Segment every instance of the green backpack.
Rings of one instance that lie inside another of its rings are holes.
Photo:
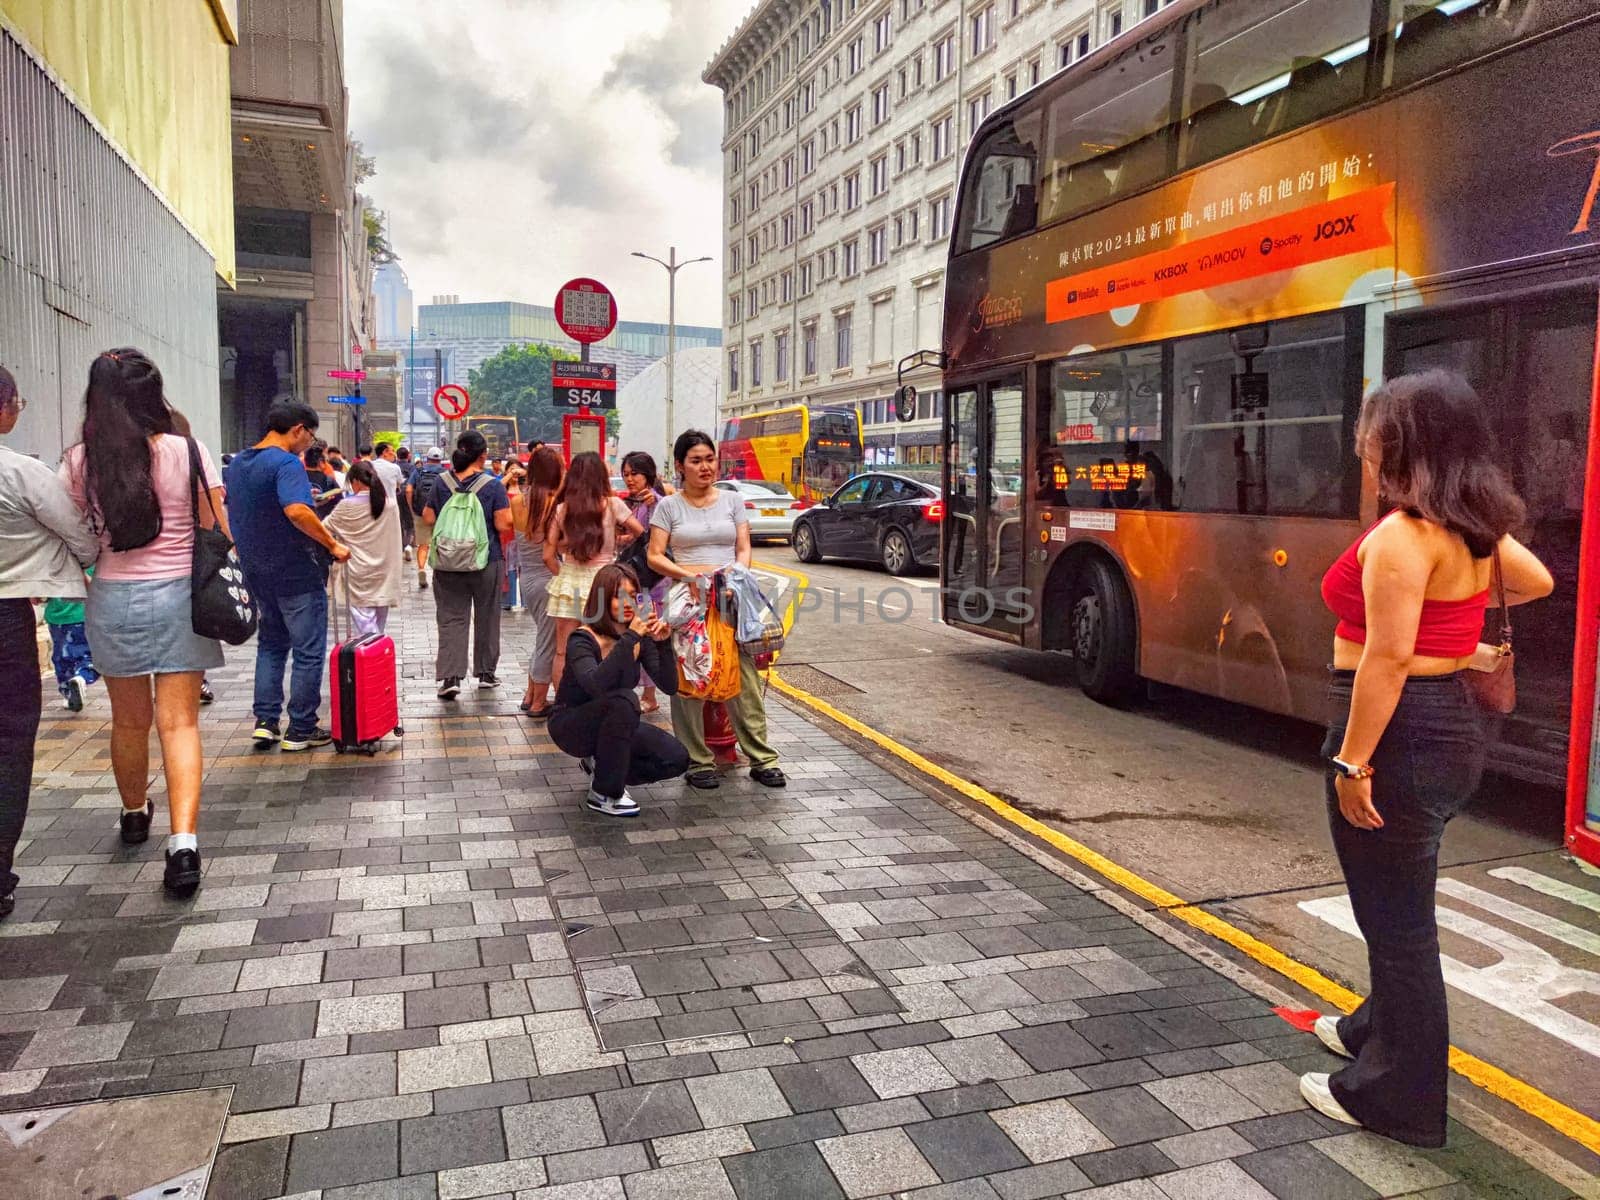
[[[436,482],[443,484],[450,494],[435,523],[430,556],[436,571],[455,572],[471,572],[483,569],[489,561],[489,545],[485,514],[477,493],[490,479],[488,472],[480,472],[464,485],[452,471],[438,475]]]

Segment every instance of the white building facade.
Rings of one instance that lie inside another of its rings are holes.
[[[813,406],[851,406],[861,411],[868,464],[935,468],[943,401],[936,369],[906,376],[919,390],[917,421],[897,426],[891,408],[898,360],[918,350],[940,348],[945,266],[960,166],[971,137],[988,113],[1156,12],[1173,0],[761,0],[707,67],[703,78],[724,92],[723,417],[803,401]]]

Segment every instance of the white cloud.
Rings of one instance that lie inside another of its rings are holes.
[[[515,300],[548,305],[561,281],[579,274],[598,277],[614,289],[623,319],[666,320],[666,277],[660,268],[629,256],[634,249],[664,257],[670,244],[684,257],[711,255],[717,261],[688,268],[679,275],[678,320],[719,326],[722,290],[721,92],[699,81],[705,65],[749,10],[748,0],[345,0],[345,49],[350,131],[377,160],[378,174],[363,187],[390,216],[391,238],[420,302],[437,293],[458,293],[463,300]]]

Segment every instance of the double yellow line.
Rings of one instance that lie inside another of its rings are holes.
[[[993,793],[957,775],[825,701],[785,681],[775,668],[770,681],[781,693],[833,721],[1028,834],[1044,842],[1119,887],[1199,931],[1222,942],[1343,1011],[1352,1011],[1361,1000],[1360,995],[1232,924],[1166,890],[1050,826],[1022,812]],[[1594,1153],[1600,1153],[1600,1122],[1558,1101],[1524,1081],[1452,1045],[1448,1054],[1451,1069],[1477,1086],[1511,1104]],[[765,562],[756,566],[797,579],[800,589],[810,588],[809,578],[797,571]],[[792,628],[797,604],[791,600],[784,617],[786,633]]]

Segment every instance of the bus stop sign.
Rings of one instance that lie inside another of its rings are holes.
[[[614,364],[558,361],[552,364],[552,381],[555,404],[558,408],[616,410],[617,372]]]
[[[606,286],[596,280],[582,277],[567,281],[558,292],[554,307],[557,323],[567,336],[580,343],[587,344],[601,341],[613,331],[617,322],[617,308],[613,295]]]

